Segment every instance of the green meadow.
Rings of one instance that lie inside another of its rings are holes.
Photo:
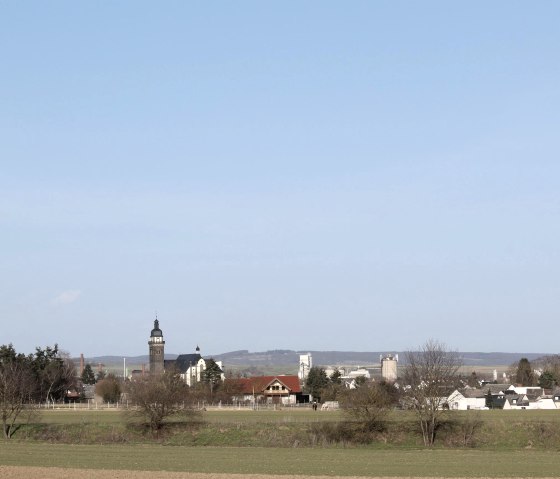
[[[375,450],[367,448],[333,449],[323,448],[264,448],[208,447],[194,448],[148,444],[136,445],[69,445],[16,442],[1,445],[0,450],[0,463],[4,465],[37,466],[94,469],[153,470],[181,471],[215,473],[333,475],[346,476],[473,477],[556,477],[560,468],[560,456],[557,452],[535,451],[523,451],[423,450]]]
[[[159,437],[155,437],[138,427],[131,427],[120,410],[45,410],[38,421],[23,426],[10,441],[4,441],[0,447],[0,465],[51,466],[74,468],[187,471],[191,472],[285,474],[362,476],[519,477],[556,477],[560,468],[560,411],[495,411],[452,413],[456,425],[442,432],[433,449],[424,448],[415,428],[414,415],[398,410],[391,417],[386,431],[369,444],[355,444],[343,441],[330,441],[321,436],[323,430],[331,428],[344,418],[340,411],[312,411],[308,409],[252,410],[221,409],[206,411],[197,423],[172,422]],[[468,423],[473,417],[479,422],[474,441],[466,447],[453,441],[462,434],[461,419]]]

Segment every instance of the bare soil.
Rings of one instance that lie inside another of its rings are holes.
[[[242,474],[202,473],[161,471],[141,471],[119,470],[75,469],[65,468],[5,466],[0,466],[0,479],[76,479],[76,477],[86,477],[89,479],[243,479],[308,479],[308,476],[296,475],[276,475]],[[313,479],[336,479],[341,476],[313,476]],[[366,479],[356,476],[354,478],[348,477],[344,477],[344,479]]]
[[[203,473],[156,471],[105,470],[93,469],[78,469],[64,468],[5,466],[0,466],[0,478],[5,479],[74,479],[78,477],[86,477],[90,479],[243,479],[309,479],[309,476],[297,475],[237,474]],[[313,479],[369,479],[364,476],[313,476]],[[409,477],[380,477],[379,479],[421,479]],[[420,478],[424,479],[445,479],[443,478]],[[553,478],[540,478],[544,479],[555,479]]]

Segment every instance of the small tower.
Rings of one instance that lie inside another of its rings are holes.
[[[300,381],[303,382],[307,377],[312,366],[312,357],[311,353],[307,353],[299,356],[300,359],[299,366],[298,376]]]
[[[391,383],[396,381],[398,376],[397,369],[398,358],[398,354],[395,355],[389,354],[380,356],[382,378],[386,381]]]
[[[156,316],[154,323],[154,327],[151,332],[150,338],[148,342],[149,346],[149,354],[150,366],[149,368],[150,374],[162,374],[164,371],[164,347],[165,343],[161,329],[159,327],[159,322]]]

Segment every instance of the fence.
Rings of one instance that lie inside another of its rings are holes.
[[[311,404],[307,403],[303,404],[291,404],[287,405],[267,403],[249,403],[241,402],[233,404],[223,404],[221,403],[213,404],[201,401],[194,404],[195,409],[202,410],[213,410],[211,411],[222,410],[227,411],[242,410],[246,411],[251,410],[266,411],[287,410],[306,410],[311,409]],[[124,401],[113,403],[107,403],[90,399],[86,402],[58,403],[51,401],[37,405],[39,409],[48,410],[82,411],[87,410],[126,410],[136,408],[133,404],[128,401]]]

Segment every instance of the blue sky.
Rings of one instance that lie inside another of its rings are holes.
[[[169,353],[191,352],[198,343],[207,355],[240,349],[357,350],[404,350],[435,338],[461,351],[558,352],[556,332],[560,307],[560,161],[558,153],[560,124],[560,5],[556,2],[314,2],[4,2],[0,7],[0,224],[2,252],[0,266],[0,344],[11,342],[22,352],[55,342],[74,355],[144,355],[156,309]]]

